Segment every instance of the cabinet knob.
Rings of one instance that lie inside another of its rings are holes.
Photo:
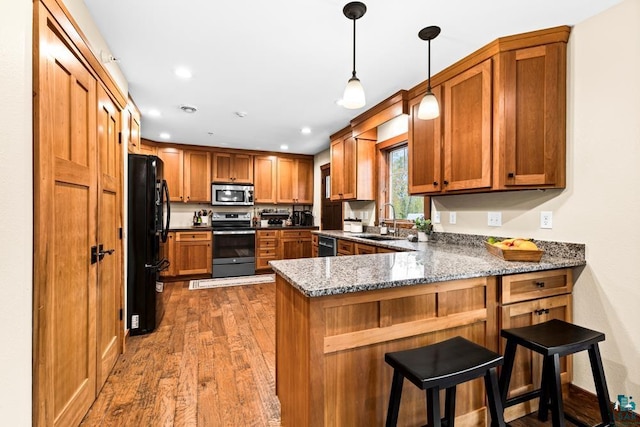
[[[545,282],[537,282],[535,283],[537,287],[542,288],[546,287],[545,286]]]
[[[437,186],[438,184],[438,182],[437,181],[433,181],[433,186]]]
[[[446,180],[444,180],[443,183],[444,185],[448,185],[450,183]]]
[[[509,172],[507,176],[509,177],[507,178],[513,178],[515,177],[515,173],[513,172]]]
[[[540,315],[547,314],[549,313],[549,309],[537,309],[539,310],[535,310],[534,313],[540,316]]]

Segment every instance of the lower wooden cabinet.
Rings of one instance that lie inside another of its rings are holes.
[[[262,270],[269,269],[269,261],[278,259],[279,234],[278,230],[258,230],[256,233],[256,270]]]
[[[377,249],[376,246],[358,243],[355,243],[354,248],[354,252],[356,255],[369,254],[373,254],[377,253]]]
[[[256,235],[256,271],[265,270],[270,268],[268,262],[274,260],[304,258],[312,257],[313,249],[311,230],[305,229],[296,229],[294,230],[257,230]]]
[[[281,233],[280,243],[281,251],[281,259],[286,259],[307,258],[312,256],[312,243],[311,232],[308,230],[282,230]]]
[[[337,254],[338,256],[347,255],[354,255],[355,253],[354,243],[350,241],[339,239],[337,242]]]
[[[212,272],[212,235],[211,231],[177,231],[175,232],[170,232],[166,243],[161,246],[161,256],[167,258],[170,263],[169,269],[160,273],[160,277],[174,277],[199,275],[206,276],[211,276]]]
[[[318,257],[319,249],[318,250],[319,243],[319,239],[317,234],[313,234],[312,237],[312,257]]]
[[[499,287],[500,299],[500,329],[506,329],[528,326],[554,319],[572,322],[572,269],[561,269],[531,273],[503,276]],[[542,363],[542,356],[518,345],[514,367],[511,378],[509,390],[509,396],[517,396],[539,388],[541,383]],[[534,399],[505,409],[505,421],[510,421],[535,411],[538,407],[538,399]],[[571,356],[561,357],[561,377],[562,383],[570,383],[572,374],[572,361]],[[501,338],[500,349],[503,353],[507,341]]]

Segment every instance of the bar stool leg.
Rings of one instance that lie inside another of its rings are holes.
[[[505,427],[503,412],[503,407],[498,384],[497,372],[497,368],[492,368],[487,371],[484,377],[486,391],[491,418],[491,427]]]
[[[398,417],[404,377],[398,370],[394,369],[391,389],[389,401],[389,407],[387,415],[386,423],[386,427],[394,427],[397,425],[397,421]]]
[[[512,373],[515,356],[517,345],[514,341],[507,339],[507,341],[504,356],[504,364],[501,371],[499,382],[499,386],[502,404],[504,407],[507,400],[507,398],[510,380]]]
[[[563,403],[561,386],[560,371],[560,357],[558,353],[547,357],[552,358],[553,367],[548,369],[553,369],[553,372],[549,374],[550,380],[553,376],[553,381],[548,384],[550,391],[550,396],[552,400],[552,423],[553,427],[565,427],[565,423]]]
[[[441,427],[440,408],[440,399],[439,390],[436,386],[436,388],[430,388],[426,390],[427,410],[427,427]]]
[[[454,427],[455,421],[455,413],[456,385],[453,386],[446,389],[445,404],[445,411],[444,418],[446,421],[448,427]]]
[[[545,357],[543,360],[542,376],[541,381],[541,391],[539,403],[538,418],[541,421],[547,421],[549,408],[550,390],[551,386],[554,382],[553,376],[554,374],[552,370],[553,366],[552,363],[553,361],[551,357]]]
[[[615,425],[614,420],[609,401],[609,395],[598,345],[597,343],[590,346],[588,350],[592,372],[596,389],[601,416],[604,425]]]

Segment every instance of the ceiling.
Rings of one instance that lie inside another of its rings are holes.
[[[330,135],[348,125],[350,120],[401,89],[409,89],[427,78],[427,44],[416,36],[419,30],[430,25],[439,25],[443,31],[431,44],[432,70],[434,74],[499,37],[566,24],[573,25],[615,4],[621,0],[400,0],[365,0],[367,12],[357,23],[357,74],[365,89],[367,104],[360,110],[349,110],[335,104],[341,97],[352,68],[352,23],[341,12],[347,0],[247,0],[225,1],[199,0],[84,0],[127,80],[130,94],[142,113],[142,137],[160,142],[162,131],[170,134],[169,142],[211,146],[315,154],[327,148]],[[190,79],[176,77],[175,69],[186,66],[193,74]],[[197,106],[197,112],[188,115],[179,108],[183,105]],[[303,126],[312,129],[308,136],[301,133]]]

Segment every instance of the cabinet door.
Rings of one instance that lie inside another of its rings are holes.
[[[375,254],[376,252],[376,247],[371,245],[363,244],[359,243],[355,243],[354,248],[355,246],[355,254],[357,255],[370,254]]]
[[[417,117],[418,109],[423,96],[421,95],[410,102],[410,116],[408,141],[409,165],[409,194],[420,194],[439,193],[442,187],[441,164],[441,155],[442,149],[441,145],[442,137],[441,117],[431,120],[422,120]],[[433,87],[433,92],[440,103],[441,111],[444,107],[441,94],[441,86]]]
[[[492,73],[491,58],[443,83],[444,99],[444,158],[443,191],[449,191],[486,188],[491,187],[491,175],[492,87]]]
[[[529,326],[553,319],[557,319],[572,322],[572,303],[571,294],[563,295],[507,305],[503,305],[501,309],[501,329],[505,329]],[[513,371],[510,382],[509,397],[532,391],[540,387],[542,368],[542,356],[518,345]],[[538,409],[538,399],[509,407],[505,412],[505,420],[510,421]],[[571,356],[561,357],[561,379],[563,383],[571,382]],[[506,340],[501,338],[501,352],[505,351]]]
[[[273,204],[277,202],[276,193],[276,180],[277,156],[255,156],[255,176],[254,199],[255,203],[269,203]]]
[[[141,142],[139,148],[139,154],[148,155],[157,155],[157,150],[156,146],[148,144]]]
[[[555,43],[541,46],[501,53],[499,61],[504,81],[498,83],[503,92],[504,102],[503,120],[500,124],[503,128],[501,146],[504,151],[504,161],[497,181],[505,187],[532,186],[565,187],[566,83],[566,43]]]
[[[213,152],[213,170],[212,181],[220,183],[229,183],[233,182],[233,164],[233,156],[231,153],[217,152]]]
[[[249,155],[239,154],[235,154],[234,157],[233,167],[234,173],[234,183],[240,183],[253,184],[254,180],[253,169],[254,171],[253,162],[253,156]]]
[[[210,232],[203,232],[183,233],[177,232],[176,237],[175,255],[176,261],[176,276],[186,275],[207,274],[212,274],[212,245]]]
[[[295,186],[296,184],[296,159],[278,157],[277,162],[277,202],[291,204],[296,202]]]
[[[128,133],[129,137],[128,142],[128,152],[131,153],[141,154],[145,154],[140,151],[141,140],[140,131],[140,119],[138,113],[127,108],[124,115],[126,121],[123,125],[128,127]]]
[[[313,205],[313,190],[314,162],[310,159],[297,159],[296,161],[297,165],[295,178],[296,178],[296,199],[295,203]]]
[[[358,159],[357,154],[357,142],[355,138],[351,137],[344,140],[343,145],[342,187],[341,191],[342,193],[341,198],[347,200],[356,199],[357,195],[357,163]]]
[[[211,174],[211,157],[209,152],[203,151],[194,151],[190,150],[184,152],[184,194],[186,203],[211,203],[211,184],[210,180]]]
[[[184,165],[183,158],[183,151],[180,149],[169,147],[158,147],[158,157],[164,162],[164,178],[167,182],[170,195],[170,201],[175,202],[184,202],[183,183],[183,169]]]
[[[169,232],[167,237],[167,241],[160,244],[159,259],[167,259],[169,262],[169,266],[167,269],[160,272],[160,278],[176,276],[175,242],[175,232]]]
[[[341,200],[343,197],[344,161],[344,142],[343,138],[338,140],[332,141],[330,149],[330,160],[331,168],[330,183],[331,187],[330,192],[330,200]]]

